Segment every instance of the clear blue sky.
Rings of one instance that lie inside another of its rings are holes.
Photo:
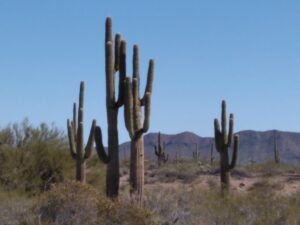
[[[217,1],[187,0],[183,1],[159,0],[146,1],[134,0],[119,1],[115,0],[104,1],[94,0],[53,0],[49,1],[33,0],[0,0],[0,127],[4,126],[10,122],[20,121],[26,117],[34,124],[55,122],[58,127],[65,129],[67,117],[71,117],[72,103],[78,99],[79,81],[84,80],[86,84],[85,119],[87,132],[93,117],[104,129],[104,135],[106,140],[106,121],[104,71],[104,24],[106,16],[113,17],[113,30],[122,34],[130,46],[137,43],[140,47],[141,61],[141,73],[144,84],[148,60],[153,57],[156,62],[150,132],[160,131],[171,134],[189,130],[201,136],[213,136],[213,119],[220,116],[220,104],[222,99],[227,99],[228,111],[235,113],[236,131],[248,129],[261,130],[276,129],[300,132],[300,0],[255,0]],[[129,139],[124,127],[123,108],[120,112],[119,130],[121,142]]]

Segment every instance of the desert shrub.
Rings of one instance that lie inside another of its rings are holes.
[[[290,196],[281,196],[276,194],[271,188],[273,184],[266,183],[258,186],[246,194],[229,194],[224,197],[222,197],[219,191],[213,190],[204,190],[199,188],[195,188],[188,190],[183,187],[173,188],[161,186],[150,190],[146,193],[146,201],[145,205],[148,210],[156,214],[160,220],[164,221],[165,224],[172,224],[172,221],[177,220],[176,225],[213,225],[217,224],[224,225],[296,225],[300,223],[299,207],[300,209],[300,192]]]
[[[68,146],[66,140],[65,135],[54,126],[48,127],[45,123],[37,127],[30,126],[26,119],[23,123],[10,125],[0,131],[1,144],[0,147],[0,183],[7,191],[16,190],[29,192],[33,194],[42,191],[47,190],[51,184],[63,181],[65,172],[72,164],[71,160],[68,154]]]
[[[113,202],[108,199],[91,186],[73,181],[71,182],[66,182],[53,186],[50,191],[47,192],[42,195],[40,200],[35,207],[35,214],[41,217],[42,224],[57,225],[82,225],[80,224],[89,225],[102,225],[150,225],[155,224],[151,217],[153,215],[144,210],[133,207],[130,203],[125,203],[122,201]]]
[[[99,191],[104,194],[105,193],[105,189],[106,171],[106,166],[101,162],[99,162],[99,160],[98,156],[94,155],[91,159],[87,161],[87,171],[86,169],[87,175],[86,174],[87,183],[89,184],[95,188]]]
[[[200,176],[199,175],[207,173],[207,169],[208,169],[206,165],[202,164],[195,163],[194,161],[184,161],[184,162],[176,164],[166,164],[160,167],[151,167],[151,174],[150,172],[148,177],[152,178],[150,179],[145,180],[150,183],[153,183],[155,179],[160,182],[175,182],[173,181],[178,180],[184,183],[191,183],[196,179]]]
[[[281,175],[287,173],[300,173],[300,166],[298,165],[288,164],[282,163],[278,164],[272,161],[267,161],[267,162],[251,165],[246,165],[238,167],[238,170],[249,174],[250,175],[254,173],[258,173],[265,177],[276,176]]]
[[[97,224],[98,219],[97,198],[97,193],[91,188],[78,182],[70,182],[55,186],[48,192],[43,195],[38,205],[36,210],[37,214],[41,216],[41,221],[51,224],[71,225],[92,224]]]
[[[0,203],[0,224],[11,225],[30,225],[35,224],[35,223],[38,219],[32,212],[32,207],[34,200],[23,197],[13,194],[13,196],[5,197],[6,198],[1,198]]]

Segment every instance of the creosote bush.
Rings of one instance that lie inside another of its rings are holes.
[[[72,182],[64,183],[60,185],[55,186],[48,192],[43,195],[37,207],[37,214],[40,215],[42,223],[70,225],[93,224],[97,224],[98,216],[97,203],[98,205],[97,195],[96,191],[89,186],[81,184],[80,182],[76,182]]]
[[[218,224],[223,225],[296,225],[300,224],[300,216],[298,212],[300,207],[300,192],[295,193],[293,196],[281,196],[276,194],[276,190],[262,188],[258,187],[243,195],[233,194],[229,194],[225,197],[221,195],[219,190],[206,190],[195,188],[188,190],[182,186],[177,188],[165,188],[161,185],[146,192],[145,208],[154,213],[166,224],[172,224],[172,221],[177,221],[176,225],[214,225]],[[266,184],[265,187],[271,187]]]
[[[20,124],[16,124],[10,125],[0,131],[0,138],[2,143],[0,146],[0,184],[4,190],[11,191],[16,190],[33,194],[43,191],[48,190],[51,184],[61,182],[65,179],[65,173],[72,164],[68,158],[68,153],[65,135],[54,126],[50,127],[43,123],[37,127],[32,127],[26,119]]]
[[[92,186],[73,181],[56,185],[48,192],[43,195],[35,208],[35,214],[40,216],[42,224],[75,225],[103,225],[146,225],[157,224],[152,219],[152,215],[144,210],[131,206],[120,201],[116,202],[110,200],[103,195],[105,194],[98,193]]]

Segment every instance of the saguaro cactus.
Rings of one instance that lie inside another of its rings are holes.
[[[158,135],[157,146],[154,146],[155,154],[157,156],[158,166],[161,166],[162,163],[166,163],[168,160],[168,154],[165,153],[165,151],[164,147],[161,142],[161,134],[159,131]]]
[[[68,118],[67,123],[68,132],[70,151],[71,155],[74,160],[76,160],[76,180],[85,183],[85,174],[86,160],[91,156],[94,140],[94,133],[96,124],[96,120],[93,120],[88,140],[86,147],[84,149],[84,124],[83,120],[84,114],[84,82],[80,83],[79,105],[78,114],[78,119],[76,112],[77,110],[76,103],[74,103],[73,108],[73,119],[71,122]],[[78,129],[77,126],[77,120],[78,122]]]
[[[108,197],[113,198],[117,197],[119,188],[119,150],[118,127],[117,128],[118,120],[118,114],[119,108],[123,106],[124,102],[125,81],[126,73],[126,44],[123,40],[122,42],[120,34],[116,34],[114,43],[113,45],[112,30],[112,21],[110,17],[106,18],[105,43],[105,55],[106,87],[106,106],[107,112],[108,134],[108,153],[105,152],[102,140],[102,132],[100,127],[96,127],[95,135],[96,147],[98,155],[101,161],[107,164],[106,181],[106,193]],[[118,98],[116,101],[115,92],[115,76],[116,72],[119,72]]]
[[[133,49],[133,77],[132,82],[130,77],[126,77],[125,98],[125,111],[124,109],[125,124],[130,136],[131,140],[131,147],[130,170],[130,192],[132,195],[136,195],[139,207],[142,207],[143,190],[144,182],[144,145],[143,134],[147,132],[149,128],[150,124],[150,105],[152,90],[152,86],[154,74],[154,61],[150,59],[149,64],[147,82],[144,94],[142,98],[140,98],[140,88],[139,65],[139,52],[138,47],[136,44]],[[142,107],[144,107],[144,119],[142,124]]]
[[[210,159],[211,165],[212,166],[213,166],[214,158],[214,144],[212,141],[211,145],[210,154],[211,161]]]
[[[276,132],[274,132],[274,144],[273,148],[274,156],[275,163],[279,164],[280,163],[280,159],[277,143]]]
[[[193,151],[193,157],[196,162],[198,162],[200,159],[200,153],[199,148],[197,143],[195,143],[195,151]]]
[[[230,114],[229,121],[229,131],[227,135],[226,118],[226,102],[222,100],[222,108],[221,125],[221,129],[217,118],[214,120],[215,138],[215,142],[217,151],[220,153],[220,170],[221,186],[223,191],[225,190],[229,190],[230,180],[230,171],[235,167],[238,156],[239,141],[239,137],[238,135],[234,135],[233,151],[233,155],[230,163],[229,154],[229,148],[232,142],[233,136],[234,118],[233,114]]]

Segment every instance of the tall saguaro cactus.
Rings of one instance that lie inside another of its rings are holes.
[[[143,134],[147,132],[149,128],[150,124],[150,105],[152,90],[152,86],[154,74],[154,60],[149,60],[149,65],[147,78],[147,82],[144,94],[142,98],[140,98],[140,87],[139,64],[139,50],[136,44],[133,49],[133,77],[132,82],[130,77],[126,77],[125,98],[125,111],[124,109],[125,124],[130,136],[131,140],[131,147],[130,170],[130,191],[132,195],[136,195],[139,207],[142,207],[143,202],[144,172],[144,145]],[[144,118],[142,118],[142,107],[144,107]]]
[[[84,82],[81,82],[80,85],[79,103],[78,114],[78,119],[77,117],[76,108],[76,103],[74,103],[73,108],[73,119],[71,122],[68,118],[67,124],[69,141],[70,151],[72,157],[76,162],[76,180],[85,183],[85,174],[86,160],[91,156],[94,140],[94,133],[96,125],[96,120],[93,120],[88,140],[86,147],[84,149],[84,123],[83,119],[84,115]],[[77,121],[78,123],[78,129],[77,126]]]
[[[235,134],[233,138],[234,117],[233,114],[230,114],[229,121],[229,131],[227,134],[226,112],[226,102],[222,100],[222,102],[221,129],[220,127],[218,119],[214,119],[215,141],[217,151],[220,153],[220,168],[221,186],[223,191],[227,191],[229,190],[230,182],[230,171],[235,167],[238,156],[239,140],[239,136]],[[234,140],[233,147],[233,153],[232,158],[230,163],[229,154],[229,147],[231,146],[232,140],[233,139],[235,139]]]
[[[112,21],[110,17],[106,18],[105,31],[105,55],[106,101],[108,131],[108,153],[105,152],[103,145],[101,128],[97,126],[95,133],[96,148],[100,160],[107,164],[106,181],[106,193],[108,197],[115,198],[118,196],[119,184],[119,150],[118,127],[118,114],[119,108],[123,106],[124,102],[125,81],[126,73],[126,50],[126,44],[123,40],[122,42],[120,34],[115,34],[115,39],[113,42],[112,27]],[[119,72],[118,97],[116,100],[115,91],[115,74]]]
[[[155,154],[157,157],[158,162],[158,166],[161,166],[162,163],[166,163],[168,160],[168,154],[165,153],[164,146],[162,145],[161,138],[161,134],[159,131],[158,135],[157,146],[154,146]]]

